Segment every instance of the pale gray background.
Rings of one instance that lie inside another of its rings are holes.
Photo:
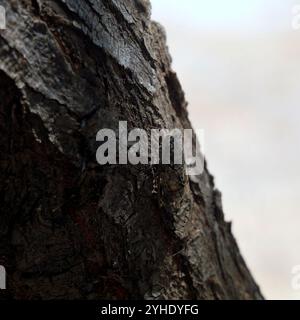
[[[293,290],[291,285],[292,277],[291,271],[294,265],[300,265],[300,217],[299,213],[300,173],[300,154],[299,150],[300,134],[299,118],[300,120],[300,31],[293,30],[291,26],[293,4],[300,4],[300,0],[152,0],[152,18],[164,25],[173,62],[173,67],[177,73],[185,91],[189,106],[190,117],[195,128],[205,128],[206,154],[210,170],[216,177],[217,187],[222,190],[224,207],[227,220],[233,220],[233,230],[245,258],[249,266],[266,297],[270,299],[300,299],[300,291]]]

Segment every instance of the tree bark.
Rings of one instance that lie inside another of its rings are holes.
[[[215,189],[213,178],[206,167],[202,176],[185,176],[184,165],[112,165],[100,166],[96,161],[96,132],[102,128],[117,128],[119,120],[127,120],[129,128],[191,128],[183,92],[176,75],[171,68],[171,60],[166,47],[165,34],[161,26],[150,20],[150,4],[144,0],[5,0],[0,3],[7,9],[7,29],[0,31],[0,148],[0,198],[1,203],[0,226],[0,265],[6,266],[8,287],[0,292],[2,298],[11,299],[259,299],[263,297],[247,268],[231,232],[231,224],[224,221],[220,192]]]

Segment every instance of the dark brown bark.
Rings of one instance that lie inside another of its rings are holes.
[[[149,4],[144,0],[22,0],[3,0],[7,13],[7,29],[0,32],[0,144],[1,148],[0,165],[1,212],[0,217],[0,263],[7,268],[8,289],[0,292],[3,298],[26,299],[99,299],[103,298],[124,299],[140,298],[189,299],[261,299],[261,294],[245,264],[230,230],[230,224],[224,221],[219,192],[215,189],[213,179],[206,168],[202,176],[190,177],[184,174],[184,166],[132,166],[128,165],[100,166],[96,161],[96,132],[102,128],[117,128],[119,120],[127,120],[129,128],[190,128],[184,96],[175,73],[171,69],[171,60],[166,48],[164,31],[157,23],[151,22]]]

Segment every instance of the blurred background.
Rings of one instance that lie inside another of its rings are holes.
[[[233,220],[233,231],[245,259],[266,298],[271,299],[300,299],[300,291],[292,288],[292,268],[296,265],[300,265],[300,217],[299,213],[300,191],[300,107],[300,31],[292,28],[292,9],[294,4],[300,4],[300,0],[160,0],[152,0],[152,19],[161,23],[166,28],[168,44],[173,60],[173,68],[177,73],[185,92],[189,107],[190,118],[195,128],[205,129],[205,152],[210,170],[216,178],[216,185],[223,193],[223,203],[226,220]]]

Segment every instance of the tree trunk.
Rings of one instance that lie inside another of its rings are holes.
[[[150,7],[147,0],[1,0],[7,12],[7,28],[0,31],[0,131],[0,187],[1,191],[0,238],[0,265],[4,265],[7,271],[7,290],[0,291],[2,298],[31,299],[262,299],[261,294],[246,266],[231,232],[230,224],[224,221],[220,193],[215,189],[213,179],[205,166],[204,173],[198,176],[186,176],[183,165],[98,165],[95,155],[99,145],[96,141],[97,131],[102,128],[117,128],[120,120],[128,120],[128,128],[190,128],[184,95],[176,76],[170,66],[171,60],[166,47],[164,30],[150,19]]]

